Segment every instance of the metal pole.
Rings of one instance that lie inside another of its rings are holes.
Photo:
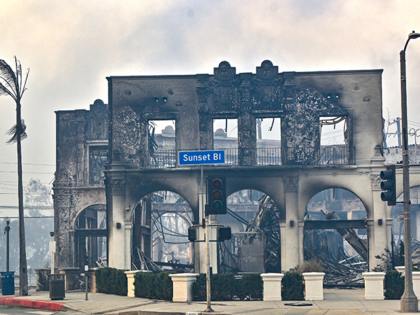
[[[89,270],[88,272],[89,268],[88,265],[85,265],[85,300],[88,301],[88,276]]]
[[[407,121],[407,107],[406,84],[406,72],[405,49],[400,52],[401,82],[401,100],[403,147],[403,191],[404,199],[403,197],[404,211],[404,241],[405,249],[404,247],[405,263],[405,289],[400,302],[401,312],[418,312],[418,303],[417,298],[413,291],[412,272],[411,245],[411,229],[410,206],[409,168]],[[408,39],[405,48],[407,47]]]
[[[9,221],[6,221],[5,233],[6,235],[6,271],[9,272],[9,232],[10,230]]]
[[[206,250],[206,292],[207,306],[205,310],[205,312],[213,312],[212,308],[211,307],[211,289],[210,268],[210,250],[209,245],[210,247],[209,241],[210,237],[209,232],[209,215],[207,215],[205,209],[204,194],[205,188],[204,190],[203,171],[203,166],[201,166],[201,191],[202,203],[201,203],[204,209],[205,221],[205,228]]]

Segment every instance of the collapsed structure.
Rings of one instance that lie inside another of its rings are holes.
[[[180,167],[177,162],[177,151],[225,149],[228,162],[223,166],[203,166],[203,175],[226,174],[228,195],[247,189],[257,190],[267,195],[272,203],[273,220],[268,220],[276,229],[278,236],[269,240],[280,253],[269,263],[281,270],[290,270],[304,260],[304,230],[317,228],[317,223],[306,219],[308,201],[318,193],[328,188],[342,188],[354,193],[365,207],[367,219],[363,220],[340,220],[340,227],[332,220],[324,222],[321,228],[342,229],[367,228],[368,261],[371,270],[377,264],[375,259],[391,241],[391,209],[380,198],[380,171],[384,170],[381,80],[382,70],[307,72],[281,72],[269,61],[264,61],[255,73],[236,73],[236,69],[224,61],[210,74],[167,76],[108,77],[109,105],[97,100],[89,111],[57,111],[57,167],[54,188],[55,229],[58,265],[62,267],[84,265],[86,258],[91,265],[106,252],[108,266],[127,269],[144,264],[145,257],[152,258],[154,223],[169,213],[182,214],[187,225],[199,224],[203,217],[204,197],[199,189],[201,173],[198,167]],[[281,124],[280,141],[270,146],[258,140],[260,119],[279,119]],[[345,125],[343,144],[326,146],[321,143],[321,128],[325,125],[334,125],[341,122]],[[223,133],[214,132],[214,120],[236,120],[238,136],[234,144],[223,140]],[[204,243],[186,244],[196,273],[205,271]],[[169,191],[181,196],[169,208],[164,205],[152,207],[154,192]],[[160,120],[175,121],[175,128],[162,133],[159,142],[154,133],[154,123]],[[216,242],[211,244],[212,269],[216,273],[219,266]],[[411,178],[412,187],[420,184],[420,177],[414,172]],[[210,216],[213,224],[224,219]],[[263,237],[258,240],[266,247],[267,241]],[[135,251],[142,252],[135,263]],[[211,239],[215,239],[215,229],[210,232]],[[200,227],[199,239],[203,240],[203,232]]]

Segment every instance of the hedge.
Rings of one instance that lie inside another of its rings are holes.
[[[304,300],[304,290],[303,277],[300,273],[294,272],[286,272],[282,280],[282,299],[285,300]]]
[[[172,281],[169,275],[176,272],[161,272],[157,274],[150,272],[139,272],[135,274],[135,283],[134,281],[135,288],[135,296],[145,298],[151,299],[172,300],[173,292],[173,286]]]
[[[112,294],[118,295],[127,296],[127,279],[125,274],[125,270],[121,270],[113,268],[106,267],[104,268],[100,268],[95,271],[96,282],[96,286],[97,292],[101,293]]]
[[[240,279],[236,280],[234,274],[213,274],[211,281],[211,297],[213,301],[226,301],[233,300],[235,296],[242,300],[246,298],[251,299],[262,299],[262,280],[259,274],[249,274],[245,275]],[[200,301],[206,300],[206,274],[200,274],[192,285],[193,300]]]
[[[405,287],[405,277],[399,272],[395,270],[390,270],[386,272],[385,277],[385,294],[384,294],[386,299],[400,299],[404,291]]]
[[[255,299],[262,299],[263,297],[263,282],[261,277],[260,274],[246,274],[238,281],[237,285],[238,285],[237,295],[239,299],[243,300],[246,298],[250,299],[248,300]]]

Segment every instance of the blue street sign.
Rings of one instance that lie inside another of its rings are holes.
[[[178,158],[179,164],[180,166],[189,165],[195,165],[218,164],[225,164],[225,151],[221,150],[213,150],[211,151],[180,151]]]

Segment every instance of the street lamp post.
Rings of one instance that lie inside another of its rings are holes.
[[[401,298],[401,312],[418,312],[418,303],[417,298],[413,291],[412,272],[411,245],[411,230],[410,207],[409,167],[409,164],[407,114],[406,76],[406,69],[405,52],[410,39],[415,39],[420,37],[420,34],[414,32],[410,33],[403,49],[400,53],[401,83],[401,100],[403,149],[403,194],[404,198],[403,202],[404,206],[404,240],[405,246],[404,250],[405,260],[405,289],[402,297]]]

